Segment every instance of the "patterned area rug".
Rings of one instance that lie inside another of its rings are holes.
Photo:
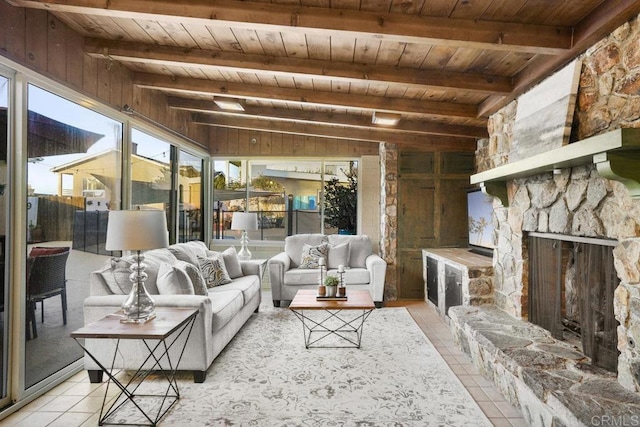
[[[375,310],[366,321],[361,349],[333,348],[305,349],[301,323],[289,309],[263,305],[259,314],[253,316],[213,364],[204,383],[195,385],[186,374],[179,381],[181,398],[159,424],[166,426],[425,426],[492,426],[484,414],[404,308],[387,308]],[[133,415],[127,407],[117,417],[123,420]]]

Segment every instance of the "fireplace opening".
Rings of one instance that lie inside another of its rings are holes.
[[[617,322],[614,315],[614,292],[619,283],[614,266],[613,249],[616,241],[532,233],[529,236],[529,269],[528,314],[529,321],[550,331],[554,338],[568,341],[579,349],[592,360],[592,364],[617,373],[618,352],[617,347]]]

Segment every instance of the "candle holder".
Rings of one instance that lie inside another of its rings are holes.
[[[339,281],[338,292],[338,296],[343,297],[347,296],[346,295],[346,285],[344,279],[344,267],[343,265],[339,265],[338,269]]]

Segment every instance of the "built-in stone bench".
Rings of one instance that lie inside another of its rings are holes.
[[[450,323],[455,340],[459,347],[469,355],[475,365],[487,379],[491,380],[508,401],[521,409],[530,426],[603,426],[614,425],[625,426],[640,425],[640,394],[629,391],[620,385],[615,374],[590,364],[590,359],[566,342],[556,340],[544,329],[528,322],[517,319],[493,306],[471,307],[460,306],[449,309]]]

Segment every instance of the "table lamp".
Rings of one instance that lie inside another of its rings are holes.
[[[232,217],[231,230],[242,230],[241,244],[242,246],[238,256],[239,260],[250,260],[252,255],[248,248],[248,243],[249,241],[247,233],[248,230],[257,230],[258,228],[257,213],[239,212],[235,212]]]
[[[122,321],[128,323],[143,323],[154,318],[155,303],[145,288],[144,283],[148,277],[145,271],[146,266],[143,262],[144,258],[142,251],[152,249],[168,247],[168,235],[166,217],[164,211],[156,210],[122,210],[109,212],[105,249],[111,251],[117,250],[126,251],[134,251],[134,262],[130,267],[131,273],[129,277],[133,285],[129,295],[122,305],[125,317]]]

